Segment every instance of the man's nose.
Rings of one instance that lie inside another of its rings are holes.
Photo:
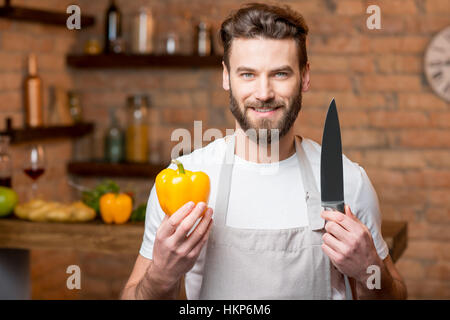
[[[271,84],[268,78],[262,77],[261,77],[258,82],[258,86],[256,92],[256,96],[255,98],[261,101],[266,101],[274,98],[274,92]]]

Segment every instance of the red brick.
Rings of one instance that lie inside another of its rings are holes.
[[[156,107],[166,109],[164,108],[176,107],[185,108],[192,107],[193,103],[189,92],[156,92],[152,94],[152,96],[154,101],[153,105]]]
[[[406,285],[408,289],[408,299],[428,299],[426,300],[435,299],[450,299],[450,286],[446,283],[441,281],[428,279],[425,282],[423,278],[418,280],[414,280],[408,281],[407,280]]]
[[[385,202],[386,204],[399,205],[406,203],[410,205],[420,205],[424,204],[426,200],[426,196],[427,192],[425,190],[408,188],[403,188],[387,186],[377,191],[380,198],[380,202]]]
[[[425,240],[413,240],[409,239],[407,249],[404,254],[404,258],[417,259],[435,260],[448,259],[450,250],[450,244],[445,242]]]
[[[433,189],[428,191],[427,194],[427,200],[431,206],[439,206],[445,208],[449,206],[450,206],[450,188],[441,188],[439,189]]]
[[[24,63],[25,62],[23,56],[19,54],[3,52],[0,52],[0,70],[15,71],[21,71]]]
[[[378,128],[423,128],[429,126],[429,120],[427,116],[422,112],[391,111],[374,111],[369,113],[370,122],[371,126]]]
[[[404,277],[410,279],[423,279],[426,273],[425,274],[425,269],[421,263],[415,260],[407,259],[400,259],[396,266],[403,278]]]
[[[409,151],[408,153],[398,150],[368,150],[364,152],[363,163],[365,165],[377,167],[387,168],[394,169],[421,169],[426,167],[427,165],[425,158],[421,152]]]
[[[380,186],[380,187],[387,186],[394,187],[396,186],[401,187],[405,186],[404,174],[397,170],[375,169],[370,168],[366,167],[366,171],[370,178],[372,183],[375,187]]]
[[[423,152],[423,154],[429,166],[429,167],[436,168],[450,168],[450,151],[446,150],[435,150],[431,151],[427,151]]]
[[[350,70],[363,73],[371,73],[375,72],[375,65],[373,59],[370,57],[364,56],[360,56],[362,57],[352,57],[350,60]]]
[[[366,15],[363,22],[364,26],[363,31],[365,34],[376,35],[396,35],[404,33],[405,29],[405,24],[404,20],[400,18],[396,15],[389,15],[385,14],[381,8],[381,29],[370,29],[366,27],[367,21],[370,15]]]
[[[308,46],[310,54],[324,53],[325,54],[348,54],[355,53],[360,54],[369,52],[372,39],[362,36],[341,36],[319,37],[318,36],[309,38],[309,46]]]
[[[352,161],[359,164],[360,162],[361,164],[363,156],[362,154],[363,152],[356,150],[352,149],[354,150],[349,150],[344,153],[345,155],[346,156]]]
[[[14,73],[10,72],[12,73],[2,73],[0,79],[0,91],[7,90],[21,90],[23,81],[22,76],[20,73]]]
[[[399,146],[417,148],[435,148],[450,147],[450,130],[428,129],[423,129],[421,130],[405,130],[399,134]]]
[[[450,188],[450,170],[424,170],[422,171],[407,172],[406,175],[405,180],[409,185],[419,187],[427,187],[436,188],[434,187]]]
[[[348,70],[349,66],[349,58],[345,57],[333,55],[326,55],[319,54],[315,55],[311,55],[309,58],[311,72],[317,73],[318,72],[344,72]]]
[[[450,128],[450,112],[434,112],[430,114],[431,120],[431,125],[436,128]]]
[[[445,102],[434,94],[430,93],[409,92],[407,93],[398,93],[398,107],[401,109],[410,109],[431,110],[445,110],[450,104]]]
[[[39,54],[37,58],[39,63],[38,65],[39,67],[39,71],[40,73],[44,73],[48,71],[64,71],[66,67],[66,61],[64,56],[52,53],[48,54]]]
[[[432,265],[431,265],[426,268],[426,275],[427,279],[434,279],[442,281],[450,281],[450,262],[438,262]]]
[[[352,86],[350,79],[348,76],[340,74],[312,74],[310,77],[311,84],[310,89],[313,90],[332,90],[341,91],[350,90]]]
[[[354,129],[350,130],[345,130],[341,131],[343,147],[363,147],[367,148],[374,147],[381,147],[386,146],[387,142],[386,136],[381,132],[373,130],[361,129]]]
[[[418,9],[414,0],[380,0],[375,3],[380,7],[381,14],[388,15],[413,15],[418,13]]]
[[[162,87],[169,89],[177,89],[175,90],[184,89],[196,89],[205,88],[209,86],[208,76],[206,72],[200,71],[194,71],[190,72],[182,71],[174,71],[173,73],[162,78]],[[215,74],[222,76],[222,71],[214,71]],[[220,80],[220,84],[222,83]]]
[[[422,53],[425,49],[429,42],[429,37],[411,36],[405,36],[401,37],[395,36],[380,36],[375,38],[371,38],[369,43],[371,52],[378,53],[390,54],[397,53]]]
[[[426,0],[426,9],[427,13],[431,13],[445,15],[448,17],[448,13],[450,13],[450,6],[447,0]]]
[[[362,90],[367,91],[392,92],[390,91],[408,92],[416,90],[421,90],[422,85],[419,77],[411,75],[365,75],[362,79]]]
[[[17,90],[5,91],[0,92],[0,100],[2,103],[0,108],[0,112],[4,113],[10,113],[14,112],[19,113],[23,113],[22,100],[22,91],[15,89]],[[22,123],[14,120],[13,127],[22,127]],[[1,85],[10,86],[10,84],[4,83],[3,84],[3,80],[0,80]],[[5,125],[3,120],[1,125]],[[12,116],[11,114],[6,116]]]
[[[336,2],[336,14],[340,15],[359,16],[365,13],[366,13],[366,7],[364,7],[362,2],[359,0],[342,0]]]
[[[448,17],[444,15],[441,16],[432,14],[434,15],[418,16],[409,16],[403,17],[405,23],[405,27],[408,32],[418,34],[428,34],[432,35],[440,31],[445,28],[448,24]]]
[[[342,128],[351,128],[366,127],[369,123],[369,117],[366,111],[342,111],[340,112],[339,113],[339,118],[340,124]]]
[[[324,1],[312,1],[302,0],[298,0],[296,1],[291,1],[287,3],[292,9],[297,11],[299,12],[306,17],[309,15],[314,14],[322,14],[327,11],[327,8]]]
[[[194,121],[201,121],[206,122],[208,118],[208,110],[205,108],[195,108],[197,109],[189,108],[190,109],[184,108],[167,108],[162,110],[162,118],[166,123],[177,124],[188,124],[193,126]]]
[[[387,55],[381,55],[376,58],[376,62],[378,67],[378,70],[382,73],[417,73],[422,71],[422,67],[423,63],[422,58],[415,55],[391,55],[385,54]]]
[[[353,18],[350,16],[335,15],[327,17],[327,23],[323,23],[323,14],[318,15],[311,15],[307,17],[307,22],[309,26],[310,30],[309,29],[310,34],[319,35],[332,35],[339,34],[341,35],[346,34],[350,34],[354,33],[353,28]]]
[[[450,224],[450,208],[430,208],[426,210],[425,216],[426,220],[432,223],[445,223]]]
[[[229,105],[229,92],[224,90],[225,89],[219,89],[211,92],[211,107],[216,108],[221,108],[228,107]]]

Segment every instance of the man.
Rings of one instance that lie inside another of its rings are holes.
[[[344,213],[323,210],[320,206],[320,144],[294,134],[293,125],[301,108],[302,92],[309,90],[310,82],[305,42],[308,29],[302,16],[290,9],[260,4],[251,4],[240,9],[223,22],[220,35],[224,46],[223,73],[223,88],[230,93],[230,109],[236,119],[236,132],[178,159],[189,170],[206,172],[211,178],[211,194],[208,207],[203,203],[187,203],[169,218],[160,207],[154,186],[149,198],[143,244],[131,275],[122,293],[122,299],[177,299],[184,275],[187,299],[346,299],[406,298],[406,288],[389,255],[387,246],[380,233],[381,222],[377,196],[363,168],[343,156],[345,198],[347,205]],[[371,290],[367,285],[367,268],[374,265],[379,268],[381,279],[380,288]],[[275,163],[263,157],[275,143],[278,150]],[[260,147],[255,159],[250,159],[249,150],[254,150]],[[268,130],[276,131],[279,138],[272,140]],[[274,174],[262,174],[263,170],[275,169]],[[231,153],[231,160],[228,164],[224,159]],[[344,275],[350,279],[351,286],[345,281]],[[256,132],[256,136],[247,133]]]

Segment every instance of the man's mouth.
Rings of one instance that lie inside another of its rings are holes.
[[[273,112],[280,108],[281,107],[272,107],[256,108],[251,107],[249,108],[258,113],[266,113],[268,114]]]

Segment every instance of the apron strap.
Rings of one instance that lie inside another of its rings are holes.
[[[320,194],[316,185],[315,179],[313,175],[313,171],[311,167],[301,142],[301,138],[299,136],[295,136],[295,145],[302,179],[305,192],[306,201],[307,207],[307,211],[310,229],[314,231],[323,229],[325,224],[325,220],[320,216],[321,211],[322,211]]]
[[[228,209],[229,197],[231,187],[231,183],[233,167],[234,163],[235,145],[235,137],[236,133],[228,137],[230,139],[225,140],[226,144],[226,148],[220,172],[219,178],[219,182],[218,191],[216,196],[215,211],[214,223],[219,226],[226,226],[226,218]]]

